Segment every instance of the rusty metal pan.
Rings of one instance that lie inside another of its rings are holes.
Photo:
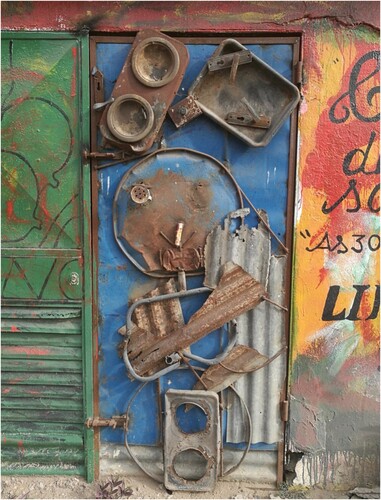
[[[187,93],[194,98],[198,105],[205,114],[250,146],[257,147],[266,146],[298,104],[300,97],[298,88],[234,39],[226,39],[219,46],[202,70]]]

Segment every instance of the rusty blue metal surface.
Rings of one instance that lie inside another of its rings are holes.
[[[112,204],[118,186],[124,174],[136,164],[138,160],[105,168],[99,171],[98,215],[99,219],[98,243],[99,247],[99,276],[98,281],[99,303],[99,347],[100,415],[106,417],[124,413],[131,396],[138,384],[129,380],[122,359],[118,357],[116,346],[122,340],[117,331],[125,322],[129,302],[156,287],[160,280],[145,275],[134,266],[122,252],[114,238],[113,229]],[[286,226],[285,221],[288,169],[290,122],[285,123],[267,148],[251,148],[224,130],[205,116],[201,116],[177,130],[171,120],[166,119],[163,129],[164,145],[171,148],[178,147],[193,149],[212,156],[225,165],[257,208],[262,208],[267,211],[272,229],[284,242]],[[133,444],[158,444],[161,439],[159,424],[160,409],[158,405],[157,383],[150,383],[134,403],[129,442]],[[98,43],[96,66],[105,76],[105,100],[109,95],[129,50],[130,44]],[[290,81],[292,76],[292,45],[248,45],[244,45]],[[207,60],[216,48],[216,44],[196,44],[186,44],[190,55],[190,62],[174,103],[186,97],[189,88]],[[194,384],[194,377],[185,370],[172,373],[160,382],[161,394],[169,388],[190,389]],[[201,340],[192,349],[194,353],[211,357],[221,350],[221,337],[217,332]],[[204,299],[199,297],[186,300],[182,302],[185,321],[199,308]],[[123,443],[122,430],[103,429],[101,436],[102,441]],[[202,285],[202,276],[187,278],[188,289]],[[220,210],[228,212],[223,194],[219,200]],[[247,222],[251,225],[256,225],[256,218],[251,215]],[[273,240],[273,250],[277,247]]]

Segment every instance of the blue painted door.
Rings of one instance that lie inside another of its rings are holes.
[[[123,361],[118,354],[117,347],[122,339],[117,330],[126,323],[127,309],[132,300],[140,297],[160,284],[160,279],[145,274],[126,257],[115,239],[113,229],[113,201],[119,185],[124,175],[138,163],[139,159],[128,162],[123,162],[98,170],[98,296],[99,326],[98,330],[99,350],[99,391],[100,413],[102,417],[124,414],[128,404],[141,382],[129,380]],[[188,148],[213,157],[225,165],[247,196],[256,207],[267,211],[272,231],[284,242],[286,236],[287,186],[289,175],[289,164],[291,120],[287,119],[268,146],[261,148],[255,148],[247,145],[206,116],[202,115],[178,130],[169,118],[165,120],[163,130],[163,145],[167,148]],[[161,442],[161,418],[160,397],[168,388],[191,389],[195,382],[195,376],[188,370],[179,370],[146,385],[131,405],[131,419],[129,425],[129,443],[155,445]],[[105,90],[105,99],[108,99],[132,44],[113,41],[109,42],[104,38],[96,42],[96,67],[104,74]],[[293,44],[284,42],[275,44],[244,44],[248,49],[288,80],[292,81]],[[219,44],[206,42],[187,43],[190,61],[176,97],[174,103],[186,97],[189,89],[208,59]],[[219,351],[224,332],[214,332],[192,347],[193,352],[211,358]],[[225,198],[222,190],[217,196],[220,221],[240,202],[235,200],[234,187],[228,185]],[[182,307],[185,320],[204,303],[205,295],[182,300]],[[123,443],[123,430],[102,429],[101,442]],[[187,277],[188,290],[202,285],[202,276]],[[258,221],[252,213],[245,221],[255,227]],[[272,238],[273,252],[279,251],[277,242]],[[197,427],[197,415],[193,424]]]

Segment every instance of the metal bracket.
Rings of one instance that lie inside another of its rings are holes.
[[[248,101],[245,97],[240,100],[245,106],[249,113],[236,113],[232,112],[228,114],[225,120],[230,124],[255,128],[259,128],[268,129],[271,125],[271,119],[268,117],[257,113],[253,107]]]
[[[178,128],[189,122],[194,119],[198,116],[202,114],[202,110],[201,110],[193,96],[188,96],[169,108],[168,113],[174,124]]]
[[[233,60],[237,60],[237,53],[239,57],[238,61],[238,65],[244,64],[251,63],[253,58],[251,52],[248,50],[241,50],[228,54],[212,58],[209,59],[207,63],[209,71],[212,72],[231,67],[233,63]]]
[[[219,399],[215,392],[210,391],[168,390],[165,395],[164,459],[164,486],[170,490],[195,491],[209,491],[213,489],[217,479],[221,444],[220,428]],[[178,417],[181,410],[185,413],[195,406],[205,414],[205,427],[197,431],[188,431],[182,428]],[[187,463],[193,456],[198,457],[194,463]]]
[[[285,400],[281,402],[280,409],[281,419],[282,421],[287,422],[289,419],[289,401],[287,400]]]
[[[85,422],[86,428],[105,427],[111,427],[114,429],[118,427],[122,428],[127,429],[128,425],[128,421],[126,415],[119,416],[114,416],[110,418],[94,417],[89,417]]]

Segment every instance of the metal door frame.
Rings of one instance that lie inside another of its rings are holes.
[[[285,302],[287,304],[285,337],[288,345],[290,344],[291,294],[293,255],[293,238],[297,150],[297,137],[299,104],[290,116],[290,128],[287,193],[285,246],[288,250],[288,261],[286,269]],[[168,32],[164,32],[185,44],[218,44],[228,37],[233,37],[242,44],[253,44],[264,45],[285,44],[292,45],[293,83],[300,88],[301,36],[293,34],[288,35],[268,34],[260,36],[235,33],[225,33],[220,36],[214,36],[208,37],[190,33],[183,34]],[[97,268],[98,256],[98,184],[96,164],[97,158],[91,158],[91,173],[92,243],[93,267],[93,303],[98,305],[98,291],[97,287],[98,279]],[[96,67],[96,48],[98,43],[133,43],[137,31],[126,34],[98,35],[90,36],[90,80],[92,68]],[[98,307],[95,305],[93,316],[93,343],[94,349],[93,370],[94,390],[93,394],[94,408],[94,415],[99,415],[98,343]],[[92,108],[95,92],[93,79],[90,83],[90,152],[97,152],[97,128],[95,112]],[[285,452],[285,441],[278,443],[277,481],[279,485],[283,480],[283,471]],[[99,479],[99,466],[100,432],[99,428],[94,428],[94,447],[96,456],[95,465],[95,479]],[[287,370],[283,391],[279,403],[287,402],[289,383],[288,384],[289,370]],[[285,424],[288,418],[282,411],[283,427],[283,436],[285,433]]]

